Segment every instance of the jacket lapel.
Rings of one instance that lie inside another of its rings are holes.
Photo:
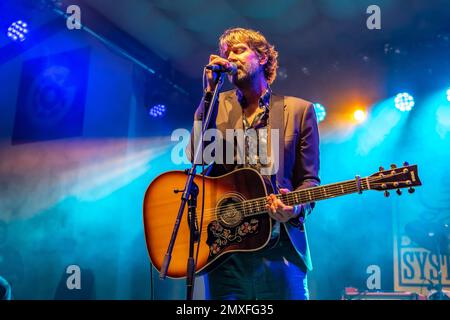
[[[271,105],[269,122],[270,122],[273,128],[281,129],[283,137],[284,137],[288,121],[289,115],[286,111],[286,107],[284,103],[284,97],[272,94],[272,101]],[[242,113],[242,109],[238,102],[235,90],[231,90],[227,95],[225,99],[225,109],[228,116],[228,124],[230,124],[236,129],[243,129]]]
[[[271,130],[278,129],[278,150],[273,150],[278,153],[278,170],[276,174],[278,183],[283,182],[284,172],[284,139],[287,122],[288,116],[285,111],[284,97],[272,94],[272,98],[270,111],[269,122]]]
[[[235,90],[231,90],[225,99],[225,107],[226,113],[228,116],[228,123],[232,128],[237,129],[243,129],[242,109],[238,102]]]
[[[282,132],[283,137],[284,137],[287,126],[289,115],[287,111],[286,106],[284,102],[284,97],[273,94],[272,95],[272,101],[270,113],[270,120],[272,127],[273,128],[277,128],[281,130]]]

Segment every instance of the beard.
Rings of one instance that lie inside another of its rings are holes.
[[[258,68],[260,68],[259,64],[254,65],[250,64],[245,66],[240,67],[238,66],[236,74],[228,76],[230,82],[237,87],[243,87],[247,86],[253,82],[253,80],[259,77],[260,69]]]

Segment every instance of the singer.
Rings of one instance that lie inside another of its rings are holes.
[[[295,97],[275,95],[270,87],[276,77],[278,53],[260,32],[249,29],[233,28],[225,31],[219,39],[219,55],[211,55],[205,71],[207,80],[206,95],[214,89],[215,78],[219,72],[226,72],[235,89],[220,94],[218,109],[212,127],[222,131],[229,129],[260,132],[264,129],[279,130],[280,141],[279,146],[279,169],[275,174],[265,177],[277,193],[286,193],[291,190],[319,185],[319,135],[316,117],[313,105],[309,102]],[[288,206],[272,194],[267,197],[267,211],[275,221],[270,244],[260,250],[249,253],[235,253],[206,276],[206,297],[212,299],[308,299],[307,273],[312,267],[304,223],[315,204]],[[257,152],[249,152],[252,147],[256,145],[252,139],[258,139],[255,135],[249,134],[244,136],[245,164],[229,163],[213,164],[210,175],[221,175],[241,167],[251,167],[259,171],[263,165]],[[194,121],[201,121],[204,111],[202,102],[194,115]],[[268,147],[269,139],[259,141],[257,151]],[[189,148],[192,155],[193,144],[192,139]]]

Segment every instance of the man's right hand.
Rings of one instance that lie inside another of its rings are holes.
[[[211,54],[209,60],[209,65],[220,65],[226,68],[230,68],[230,63],[228,60],[221,57],[217,55]],[[207,84],[207,91],[213,91],[215,88],[215,86],[217,79],[218,74],[210,70],[206,70]]]

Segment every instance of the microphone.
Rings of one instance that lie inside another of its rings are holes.
[[[204,66],[208,70],[212,70],[213,72],[224,73],[228,73],[231,75],[233,75],[237,73],[237,65],[234,63],[230,62],[230,67],[228,67],[228,68],[221,65],[216,65],[216,64]]]

